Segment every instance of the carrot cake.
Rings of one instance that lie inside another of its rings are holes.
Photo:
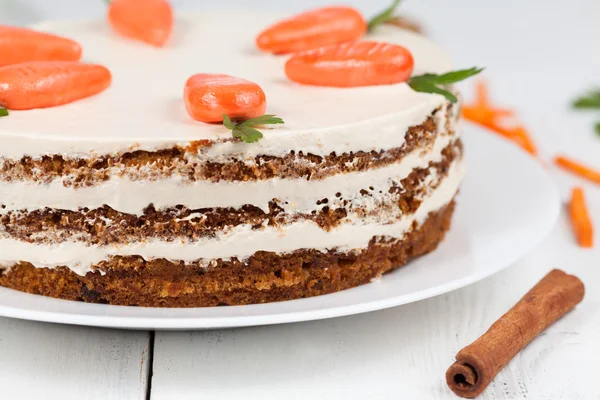
[[[84,49],[83,60],[105,64],[113,74],[113,85],[100,95],[56,108],[16,111],[0,121],[0,285],[21,291],[72,300],[119,305],[185,307],[250,304],[294,299],[330,293],[364,284],[436,248],[450,226],[454,203],[464,172],[459,131],[459,106],[440,95],[414,92],[406,83],[349,88],[315,87],[289,82],[284,73],[285,56],[261,54],[254,46],[254,37],[282,15],[231,11],[180,15],[170,45],[161,50],[119,37],[100,21],[61,22],[38,25],[36,29],[76,39]],[[188,116],[181,97],[186,78],[200,71],[230,74],[257,82],[269,96],[269,111],[285,119],[285,124],[263,129],[264,137],[254,144],[235,139],[223,125],[198,123]],[[448,72],[452,65],[442,49],[416,33],[390,25],[380,27],[366,39],[399,44],[409,49],[415,60],[415,74]]]

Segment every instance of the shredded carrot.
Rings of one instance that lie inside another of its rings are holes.
[[[463,108],[464,114],[466,114],[465,118],[470,119],[471,116],[479,122],[483,120],[492,121],[499,117],[513,117],[515,113],[514,110],[498,108],[492,107],[489,98],[489,94],[487,82],[483,80],[480,80],[475,83],[475,93],[476,91],[475,102],[473,105],[465,105]]]
[[[523,126],[518,126],[510,130],[514,140],[518,142],[522,148],[535,157],[537,154],[537,150],[535,144],[526,130]]]
[[[570,220],[578,242],[581,247],[588,248],[593,247],[593,229],[587,208],[583,188],[577,187],[572,190],[572,196],[568,208]]]
[[[475,83],[476,101],[476,106],[483,108],[489,108],[489,92],[487,82],[484,80],[479,80]]]
[[[516,143],[533,156],[537,156],[537,149],[531,137],[523,126],[519,125],[513,128],[508,128],[503,125],[501,119],[508,117],[515,117],[515,111],[510,109],[497,108],[492,106],[489,97],[488,85],[485,81],[481,80],[476,83],[475,90],[475,102],[471,105],[464,105],[462,109],[463,117],[468,120],[484,126],[506,138]]]
[[[513,128],[506,128],[496,123],[492,123],[485,126],[489,129],[505,138],[514,142],[525,150],[533,156],[537,156],[537,149],[532,139],[523,126],[517,126]]]
[[[555,159],[555,163],[562,168],[571,172],[579,176],[600,184],[600,171],[593,170],[593,169],[573,160],[563,156],[557,156]]]

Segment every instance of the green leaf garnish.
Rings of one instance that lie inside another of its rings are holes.
[[[583,110],[600,110],[600,89],[596,89],[590,91],[585,95],[577,99],[572,103],[572,107],[576,109]],[[597,122],[594,127],[595,133],[600,136],[600,122]]]
[[[278,124],[283,124],[284,122],[282,118],[269,114],[246,120],[235,124],[225,113],[223,116],[223,124],[227,129],[231,130],[234,137],[238,138],[247,143],[253,143],[263,138],[263,134],[259,130],[255,129],[256,126]]]
[[[484,70],[484,68],[474,68],[454,71],[443,74],[425,74],[413,77],[408,81],[408,85],[414,90],[418,92],[431,93],[436,93],[444,96],[452,103],[458,102],[456,96],[452,93],[444,88],[443,86],[459,82],[469,78],[478,74]]]
[[[443,74],[427,74],[416,76],[411,78],[412,81],[425,81],[437,85],[443,85],[456,83],[462,81],[478,74],[485,69],[474,67],[469,69],[461,70],[454,71]]]
[[[373,17],[368,23],[368,31],[370,32],[374,30],[378,26],[389,21],[395,17],[395,12],[397,8],[400,4],[402,0],[394,0],[392,4],[387,8],[380,13]]]
[[[0,107],[0,117],[5,117],[9,115],[9,111],[7,109]]]
[[[577,109],[600,109],[600,90],[596,90],[588,92],[588,94],[577,99],[573,103],[573,107]]]
[[[223,114],[223,120],[224,118],[223,124],[225,127],[231,130],[233,130],[235,129],[235,125],[234,124],[229,117],[225,114]]]
[[[409,80],[409,86],[414,90],[418,92],[431,93],[435,93],[440,94],[446,97],[450,102],[455,103],[458,101],[455,95],[449,91],[439,87],[432,83],[427,81],[417,81],[411,82]]]

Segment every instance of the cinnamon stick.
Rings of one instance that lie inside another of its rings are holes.
[[[577,305],[583,299],[585,290],[583,284],[577,277],[567,274],[561,270],[555,269],[548,274],[533,288],[510,310],[491,326],[486,333],[470,345],[460,350],[456,356],[456,361],[448,370],[446,374],[447,383],[451,390],[459,396],[467,398],[474,398],[484,390],[498,373],[512,358],[545,329]]]

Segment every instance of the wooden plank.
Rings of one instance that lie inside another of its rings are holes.
[[[149,332],[124,331],[59,325],[0,318],[0,399],[15,399],[80,400],[84,399],[115,400],[144,399],[146,395],[147,378],[149,365],[148,358]]]
[[[156,333],[152,400],[213,398],[226,399],[305,399],[309,398],[358,399],[416,398],[421,399],[456,399],[445,385],[444,375],[457,351],[478,337],[552,267],[570,260],[581,251],[575,247],[565,253],[563,245],[562,252],[538,252],[502,273],[472,286],[446,295],[398,308],[357,316],[299,324],[241,329],[179,333],[175,332]],[[577,309],[553,326],[516,357],[498,377],[481,398],[488,399],[521,398],[570,399],[597,396],[600,391],[595,383],[596,359],[600,351],[600,287],[600,271],[596,268],[571,269],[589,284],[587,298]],[[543,248],[554,248],[558,242],[565,243],[565,227],[561,225]],[[589,254],[590,260],[599,255]]]

